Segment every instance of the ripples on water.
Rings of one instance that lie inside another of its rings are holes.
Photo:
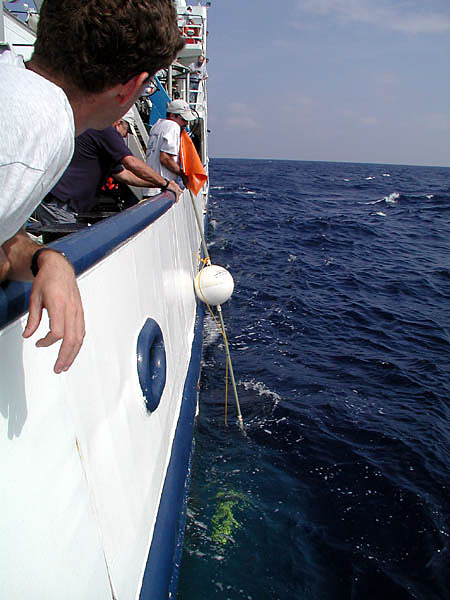
[[[214,262],[230,268],[236,283],[234,297],[224,308],[247,436],[243,437],[234,423],[234,406],[229,405],[229,427],[224,426],[224,350],[213,323],[207,318],[199,418],[178,600],[220,599],[287,600],[450,599],[450,499],[449,488],[450,452],[450,259],[448,246],[450,214],[449,169],[373,165],[274,161],[215,160],[211,162],[210,252]]]

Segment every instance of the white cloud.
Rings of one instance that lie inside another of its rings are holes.
[[[250,115],[230,115],[226,120],[227,125],[230,127],[241,130],[245,129],[246,130],[259,128],[256,122]]]
[[[247,111],[248,111],[248,106],[243,102],[231,102],[229,105],[229,112],[236,114],[241,114]]]
[[[354,123],[359,123],[365,126],[375,126],[378,122],[376,117],[373,115],[361,115],[356,111],[352,109],[343,109],[341,112],[342,116]]]
[[[386,72],[379,73],[375,75],[374,80],[377,86],[380,86],[384,88],[391,88],[396,86],[401,83],[401,78],[396,74],[390,71],[384,71]]]
[[[287,92],[283,101],[284,106],[289,108],[290,112],[300,108],[304,109],[311,106],[314,103],[311,97],[306,95],[299,91],[291,91]]]
[[[363,116],[359,119],[362,124],[368,126],[373,126],[377,124],[377,120],[376,117],[372,116]]]
[[[334,15],[340,22],[347,23],[358,22],[371,24],[385,28],[406,33],[441,33],[450,31],[450,11],[439,12],[430,8],[431,1],[419,4],[416,2],[395,0],[297,0],[297,6],[301,11],[321,15]]]
[[[234,129],[245,130],[250,130],[258,128],[257,120],[251,113],[249,107],[246,103],[240,102],[231,102],[228,107],[228,116],[225,121],[227,126]]]

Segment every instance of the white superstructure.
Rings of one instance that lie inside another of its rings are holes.
[[[9,42],[14,46],[16,53],[22,55],[25,60],[29,60],[32,54],[35,37],[35,32],[33,28],[37,22],[37,14],[32,10],[24,11],[23,17],[30,23],[28,25],[21,21],[17,16],[3,8],[3,1],[0,5],[0,9],[2,16],[0,27],[0,42]]]

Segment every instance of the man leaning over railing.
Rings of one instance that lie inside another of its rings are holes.
[[[44,307],[49,315],[49,333],[37,342],[37,346],[48,346],[62,339],[54,370],[56,374],[68,370],[80,350],[85,334],[83,310],[73,266],[62,254],[33,242],[21,228],[38,204],[58,180],[69,163],[73,152],[74,136],[89,128],[103,129],[122,116],[142,93],[146,83],[160,68],[169,66],[184,44],[179,34],[173,0],[142,0],[138,3],[119,0],[43,0],[34,54],[27,66],[10,48],[0,55],[0,130],[2,134],[0,153],[0,279],[32,280],[28,322],[23,335],[28,338],[38,329]]]

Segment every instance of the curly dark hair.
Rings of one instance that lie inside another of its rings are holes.
[[[67,81],[72,83],[83,92],[93,93],[100,92],[119,83],[124,83],[139,73],[146,72],[153,76],[159,69],[169,66],[184,45],[178,29],[176,11],[172,0],[44,0],[41,10],[33,59],[49,71],[63,77]]]

